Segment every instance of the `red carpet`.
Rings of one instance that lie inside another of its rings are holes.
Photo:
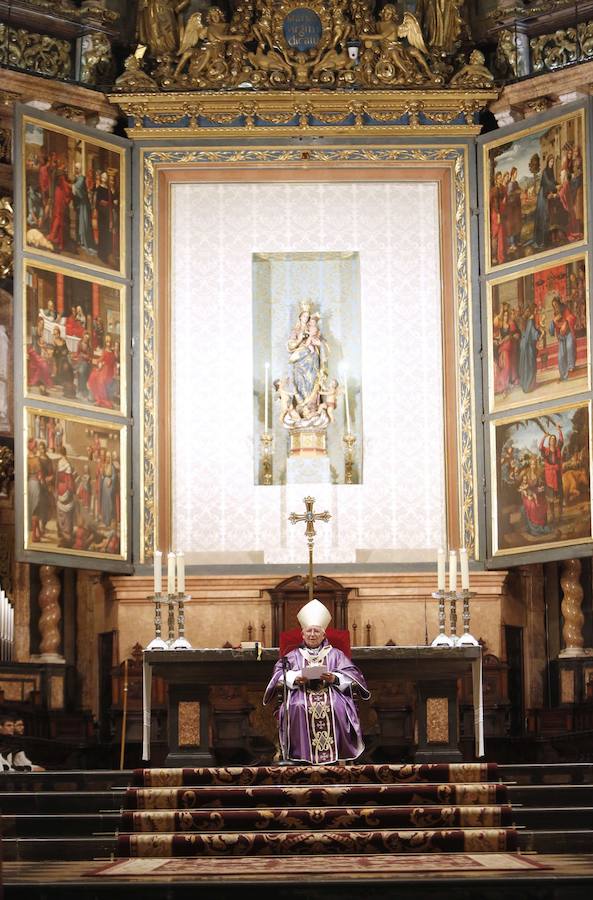
[[[284,766],[164,769],[139,769],[135,774],[136,787],[127,790],[116,854],[130,858],[239,857],[246,859],[277,856],[418,854],[507,853],[517,849],[517,835],[504,785],[493,783],[498,770],[494,764],[436,764],[404,765]]]

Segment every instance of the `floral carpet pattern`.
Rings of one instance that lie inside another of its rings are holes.
[[[293,766],[242,767],[179,769],[142,769],[135,772],[135,787],[127,789],[118,842],[118,856],[135,858],[218,857],[241,857],[247,859],[282,856],[374,855],[508,853],[518,848],[505,786],[496,782],[497,768],[492,764],[423,764],[413,765]]]

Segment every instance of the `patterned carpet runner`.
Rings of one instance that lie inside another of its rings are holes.
[[[517,849],[517,837],[504,785],[496,782],[495,764],[424,764],[420,765],[245,767],[178,769],[143,769],[135,772],[135,786],[127,790],[118,843],[119,857],[273,856],[278,855],[507,852]]]

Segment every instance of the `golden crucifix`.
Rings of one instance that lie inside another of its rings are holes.
[[[312,497],[305,497],[304,501],[306,509],[305,514],[301,514],[291,513],[288,520],[293,524],[300,522],[306,522],[305,535],[308,543],[309,559],[308,590],[309,588],[309,600],[313,599],[314,588],[313,573],[313,564],[314,538],[316,534],[314,525],[316,521],[321,521],[328,522],[332,515],[327,511],[320,513],[316,513],[312,510],[316,499]]]

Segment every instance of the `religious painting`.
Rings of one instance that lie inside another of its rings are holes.
[[[43,397],[61,404],[100,409],[124,414],[126,398],[125,359],[121,359],[120,348],[125,345],[125,287],[89,276],[70,274],[58,268],[26,262],[24,267],[25,305],[25,353],[24,370],[26,374],[27,396]]]
[[[490,270],[531,257],[536,257],[574,245],[582,244],[587,238],[587,189],[588,181],[584,110],[574,113],[484,144],[483,174],[486,269]]]
[[[362,411],[360,351],[360,260],[357,252],[295,252],[291,253],[257,253],[253,255],[253,306],[254,326],[253,361],[255,377],[254,392],[254,429],[256,444],[254,464],[256,484],[317,483],[352,484],[361,482]]]
[[[112,143],[90,140],[75,130],[43,123],[25,116],[23,120],[22,148],[23,190],[22,202],[24,227],[23,245],[25,249],[121,274],[125,274],[123,212],[126,208],[125,191],[124,151]]]
[[[488,344],[490,409],[495,412],[541,401],[550,401],[571,394],[581,393],[589,388],[588,275],[587,256],[579,255],[553,265],[539,266],[505,278],[491,281],[488,286]]]
[[[493,464],[494,505],[493,510],[493,556],[567,546],[591,541],[590,410],[588,402],[542,410],[491,424],[491,441]]]
[[[25,466],[27,481],[24,516],[24,549],[117,560],[125,559],[126,537],[126,429],[118,424],[79,418],[38,409],[25,408]]]

